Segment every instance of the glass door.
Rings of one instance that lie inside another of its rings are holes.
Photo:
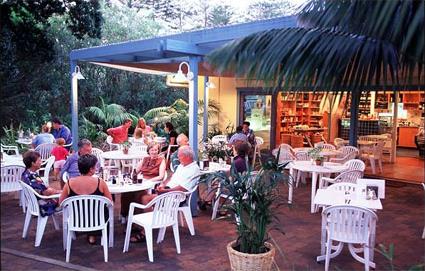
[[[254,132],[255,135],[264,138],[264,144],[263,148],[270,148],[271,124],[271,117],[272,99],[272,95],[250,95],[241,93],[241,117],[240,124],[244,121],[250,121],[250,127]]]

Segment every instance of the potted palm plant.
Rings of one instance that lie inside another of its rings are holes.
[[[221,193],[226,193],[232,200],[224,207],[234,214],[231,218],[235,220],[237,239],[231,242],[227,245],[227,249],[232,270],[271,270],[276,248],[268,241],[268,231],[274,219],[273,209],[275,208],[278,201],[282,199],[281,195],[277,195],[277,184],[280,182],[290,182],[290,176],[283,171],[286,164],[278,164],[279,153],[277,159],[273,157],[268,158],[262,165],[261,169],[257,172],[248,171],[243,173],[236,172],[233,166],[229,177],[225,172],[217,172],[208,176],[204,181],[218,180],[220,184]]]
[[[311,158],[316,165],[318,165],[322,166],[324,162],[324,157],[321,155],[322,149],[321,147],[314,147],[316,148],[312,148],[309,152],[308,150],[308,156],[311,157]]]

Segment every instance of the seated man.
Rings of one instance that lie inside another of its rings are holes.
[[[197,182],[197,178],[193,178],[200,174],[200,170],[197,164],[194,160],[194,154],[192,150],[189,146],[183,146],[179,148],[178,156],[180,161],[180,164],[171,178],[165,181],[158,186],[155,193],[151,194],[143,195],[141,200],[144,205],[148,204],[151,200],[158,196],[158,195],[173,191],[179,191],[186,192],[191,190],[195,186]],[[145,234],[141,233],[131,237],[130,242],[139,242],[145,240],[144,235]],[[143,210],[146,212],[152,211],[152,208]]]
[[[170,170],[171,168],[174,173],[180,164],[180,161],[178,157],[178,153],[179,149],[178,148],[175,152],[170,155]],[[178,135],[176,141],[179,146],[179,148],[183,146],[189,146],[189,140],[187,136],[185,134],[181,133],[182,134]]]
[[[130,119],[125,119],[122,125],[114,128],[111,128],[107,129],[107,134],[113,137],[112,143],[119,144],[121,144],[128,140],[128,131],[132,124],[132,120]]]
[[[72,143],[72,137],[70,129],[62,123],[62,121],[58,118],[56,117],[52,119],[52,127],[53,125],[52,135],[53,135],[55,139],[61,138],[65,139],[65,145],[68,145]]]
[[[241,125],[237,127],[236,130],[235,134],[233,134],[228,143],[229,147],[230,146],[237,144],[235,143],[242,142],[240,143],[249,141],[248,140],[248,136],[243,133],[243,128]]]
[[[87,154],[91,154],[92,150],[92,143],[87,139],[81,139],[78,143],[78,151],[74,153],[67,158],[65,163],[62,168],[60,175],[61,182],[61,186],[63,189],[64,184],[62,180],[62,177],[65,172],[67,172],[70,178],[74,177],[79,176],[81,175],[79,170],[78,167],[78,160],[80,156]],[[99,167],[99,163],[98,161],[96,168],[98,169]]]

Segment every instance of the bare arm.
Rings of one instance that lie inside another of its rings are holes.
[[[183,187],[179,185],[180,186],[177,186],[173,188],[166,188],[163,186],[158,186],[157,190],[159,194],[167,193],[168,192],[176,191],[187,192],[187,190]]]
[[[166,164],[164,159],[163,159],[160,165],[159,170],[159,175],[156,177],[149,179],[149,180],[154,182],[157,181],[162,181],[164,177],[166,169]]]
[[[63,189],[61,194],[59,198],[59,203],[60,205],[63,201],[64,200],[68,197],[69,193],[69,188],[68,184],[66,184]]]
[[[104,180],[101,180],[100,190],[104,195],[106,197],[112,202],[113,201],[112,196],[107,185]]]

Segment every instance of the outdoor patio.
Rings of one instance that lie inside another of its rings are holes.
[[[124,226],[115,221],[115,247],[109,250],[109,263],[104,263],[101,245],[91,246],[87,244],[85,236],[80,236],[72,244],[70,264],[65,264],[65,253],[62,247],[62,231],[54,231],[52,220],[48,224],[41,244],[39,248],[34,248],[35,228],[36,222],[32,221],[28,240],[21,239],[24,216],[16,198],[11,194],[3,194],[1,198],[1,264],[3,270],[89,270],[90,268],[100,270],[230,270],[230,265],[225,247],[228,242],[235,238],[234,226],[227,220],[210,221],[211,208],[201,212],[194,220],[196,235],[191,237],[187,228],[180,228],[181,248],[181,255],[176,254],[174,239],[169,228],[162,245],[154,245],[154,263],[149,263],[145,243],[131,244],[128,253],[122,253],[124,238]],[[388,246],[393,243],[395,247],[395,255],[394,264],[403,270],[424,260],[424,241],[421,237],[424,224],[424,192],[422,186],[387,182],[386,189],[386,197],[383,201],[383,210],[378,212],[377,236],[376,243]],[[318,264],[315,260],[320,252],[320,228],[321,218],[319,213],[310,214],[309,210],[310,186],[303,185],[294,191],[294,206],[281,205],[277,212],[284,235],[275,230],[270,233],[271,240],[277,245],[275,270],[324,270],[324,264]],[[364,265],[354,260],[345,247],[341,255],[331,260],[331,270],[364,270]],[[376,270],[387,270],[390,262],[377,252],[375,254]],[[287,186],[280,186],[280,193],[284,199],[287,194]],[[120,201],[116,200],[115,210],[117,215]]]

